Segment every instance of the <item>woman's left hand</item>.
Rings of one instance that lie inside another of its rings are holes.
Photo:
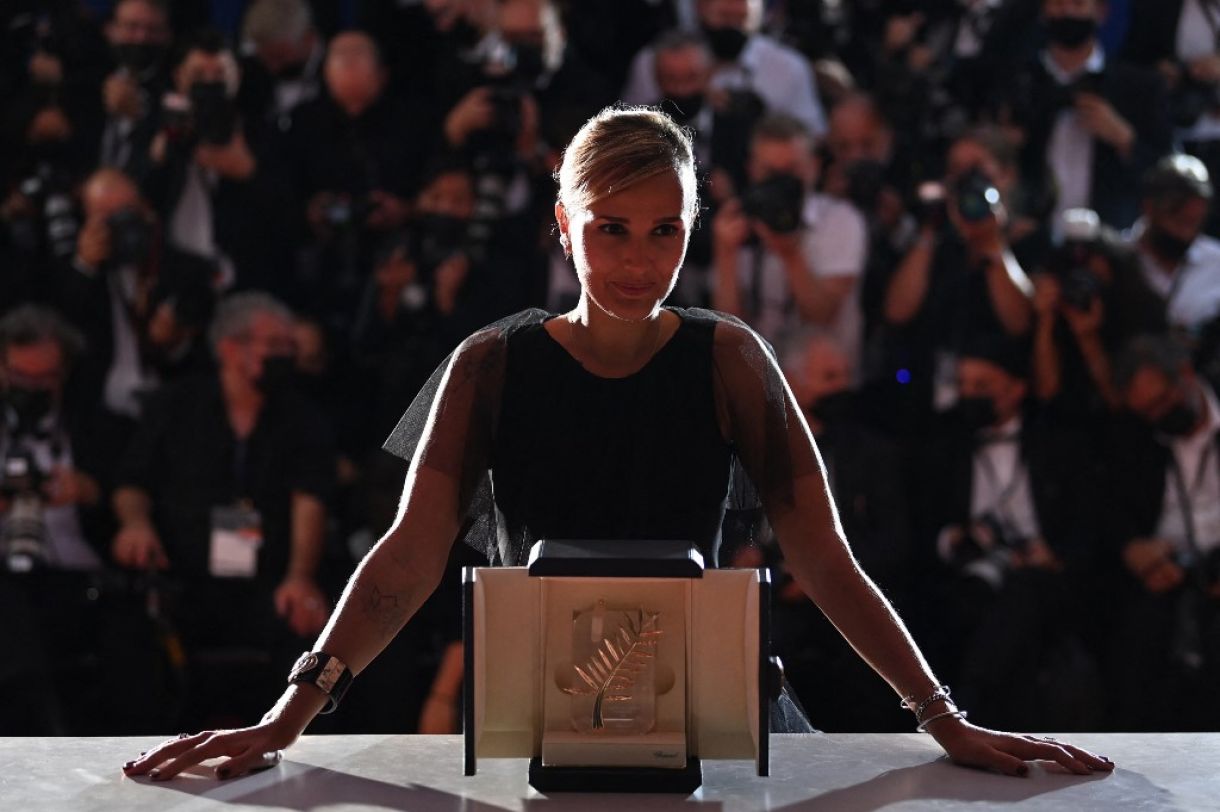
[[[1027,761],[1036,760],[1054,761],[1077,775],[1089,775],[1096,771],[1107,772],[1113,770],[1114,764],[1106,758],[1049,737],[1013,734],[985,729],[960,720],[946,719],[929,725],[928,730],[945,750],[954,763],[964,766],[996,770],[1008,775],[1019,776],[1029,775]]]

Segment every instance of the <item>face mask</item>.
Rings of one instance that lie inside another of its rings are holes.
[[[257,388],[265,395],[271,396],[292,388],[296,375],[295,357],[291,355],[273,355],[264,357],[262,364],[262,371],[260,376],[256,381]]]
[[[814,418],[827,426],[835,426],[851,419],[856,413],[857,407],[854,394],[849,389],[824,395],[809,407],[809,412]]]
[[[424,214],[417,218],[415,226],[418,241],[412,253],[415,259],[425,267],[435,267],[462,249],[466,242],[468,223],[465,219],[442,214]]]
[[[686,124],[693,120],[700,112],[704,104],[705,98],[702,93],[694,93],[685,95],[668,97],[661,102],[660,106],[679,124]]]
[[[995,408],[993,399],[985,396],[960,397],[957,403],[957,410],[963,424],[972,431],[978,431],[994,425],[998,417]]]
[[[1078,17],[1066,16],[1047,19],[1045,23],[1048,40],[1052,43],[1068,48],[1076,48],[1090,40],[1096,34],[1097,22],[1093,17]]]
[[[517,77],[532,84],[547,71],[542,46],[534,45],[519,44],[514,46],[516,61],[514,71]]]
[[[71,156],[70,144],[66,141],[60,140],[49,140],[37,142],[26,147],[26,153],[35,165],[48,164],[56,166],[66,164]]]
[[[727,62],[735,61],[741,54],[748,40],[748,34],[738,29],[729,27],[713,27],[704,25],[703,31],[713,54],[718,61]]]
[[[1152,226],[1148,231],[1148,244],[1160,256],[1175,263],[1180,263],[1183,259],[1193,243],[1193,240],[1187,240]]]
[[[128,43],[114,46],[114,54],[119,64],[138,74],[143,74],[159,66],[166,50],[160,45],[152,43]]]
[[[271,74],[277,81],[289,81],[301,79],[304,74],[307,63],[305,61],[284,65]]]
[[[35,432],[46,416],[50,414],[54,406],[54,395],[50,389],[33,389],[15,386],[10,386],[3,397],[16,418],[15,434]]]

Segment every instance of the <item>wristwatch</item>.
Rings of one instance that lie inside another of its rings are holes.
[[[328,704],[320,713],[329,714],[335,710],[352,682],[353,675],[349,668],[337,657],[319,651],[303,653],[292,669],[287,680],[289,684],[312,684],[328,696]]]

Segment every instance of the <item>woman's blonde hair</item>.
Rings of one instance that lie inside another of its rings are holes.
[[[558,200],[569,212],[584,210],[600,199],[664,172],[675,172],[684,192],[683,218],[688,225],[693,223],[698,207],[693,147],[690,133],[658,109],[640,106],[612,106],[604,109],[584,124],[565,149],[562,162],[555,174],[559,187]]]

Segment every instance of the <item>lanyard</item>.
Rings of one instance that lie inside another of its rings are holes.
[[[1194,475],[1191,489],[1187,490],[1184,475],[1176,455],[1171,452],[1171,473],[1183,521],[1184,533],[1188,551],[1193,558],[1200,558],[1194,517],[1193,502],[1201,487],[1214,451],[1214,438],[1210,438],[1204,449]]]

